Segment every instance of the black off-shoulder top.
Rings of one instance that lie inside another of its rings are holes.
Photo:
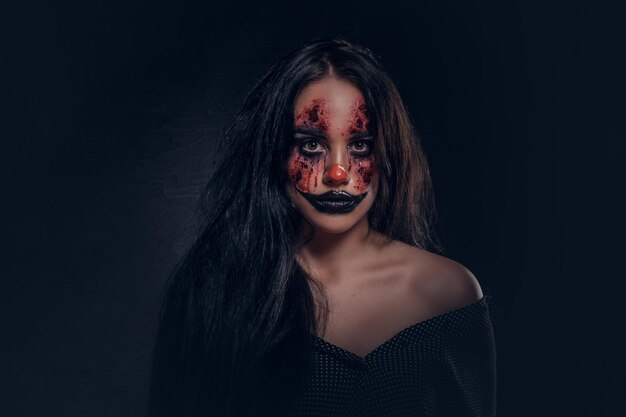
[[[336,417],[359,416],[395,417],[408,416],[492,417],[496,415],[496,355],[494,334],[489,312],[490,296],[484,296],[479,300],[468,306],[423,321],[402,330],[367,355],[362,357],[332,344],[316,336],[312,336],[311,374],[307,380],[303,393],[288,414],[293,417]]]

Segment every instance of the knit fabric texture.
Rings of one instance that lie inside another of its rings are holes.
[[[489,309],[490,296],[485,296],[470,305],[415,324],[400,331],[370,353],[362,357],[332,344],[316,336],[312,336],[311,374],[302,395],[288,414],[293,417],[337,417],[358,416],[397,417],[410,416],[491,417],[496,415],[496,355],[494,335]]]

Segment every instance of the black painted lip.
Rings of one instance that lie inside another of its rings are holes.
[[[329,191],[320,195],[306,193],[299,190],[297,191],[306,198],[308,202],[321,212],[331,214],[344,214],[350,212],[364,199],[367,194],[367,192],[357,195],[352,195],[344,191]]]

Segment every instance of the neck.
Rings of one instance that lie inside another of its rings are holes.
[[[366,216],[350,229],[342,233],[330,233],[318,230],[314,231],[313,238],[302,247],[300,254],[313,270],[316,275],[334,275],[338,272],[342,271],[348,260],[354,259],[356,254],[363,253],[366,247],[372,240],[374,232],[370,227]],[[310,236],[311,232],[310,227],[305,235]]]

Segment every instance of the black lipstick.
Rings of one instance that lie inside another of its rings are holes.
[[[364,199],[367,194],[367,192],[355,196],[343,191],[329,191],[320,195],[306,193],[299,190],[297,191],[306,198],[309,203],[315,207],[318,211],[329,214],[344,214],[350,212]]]

